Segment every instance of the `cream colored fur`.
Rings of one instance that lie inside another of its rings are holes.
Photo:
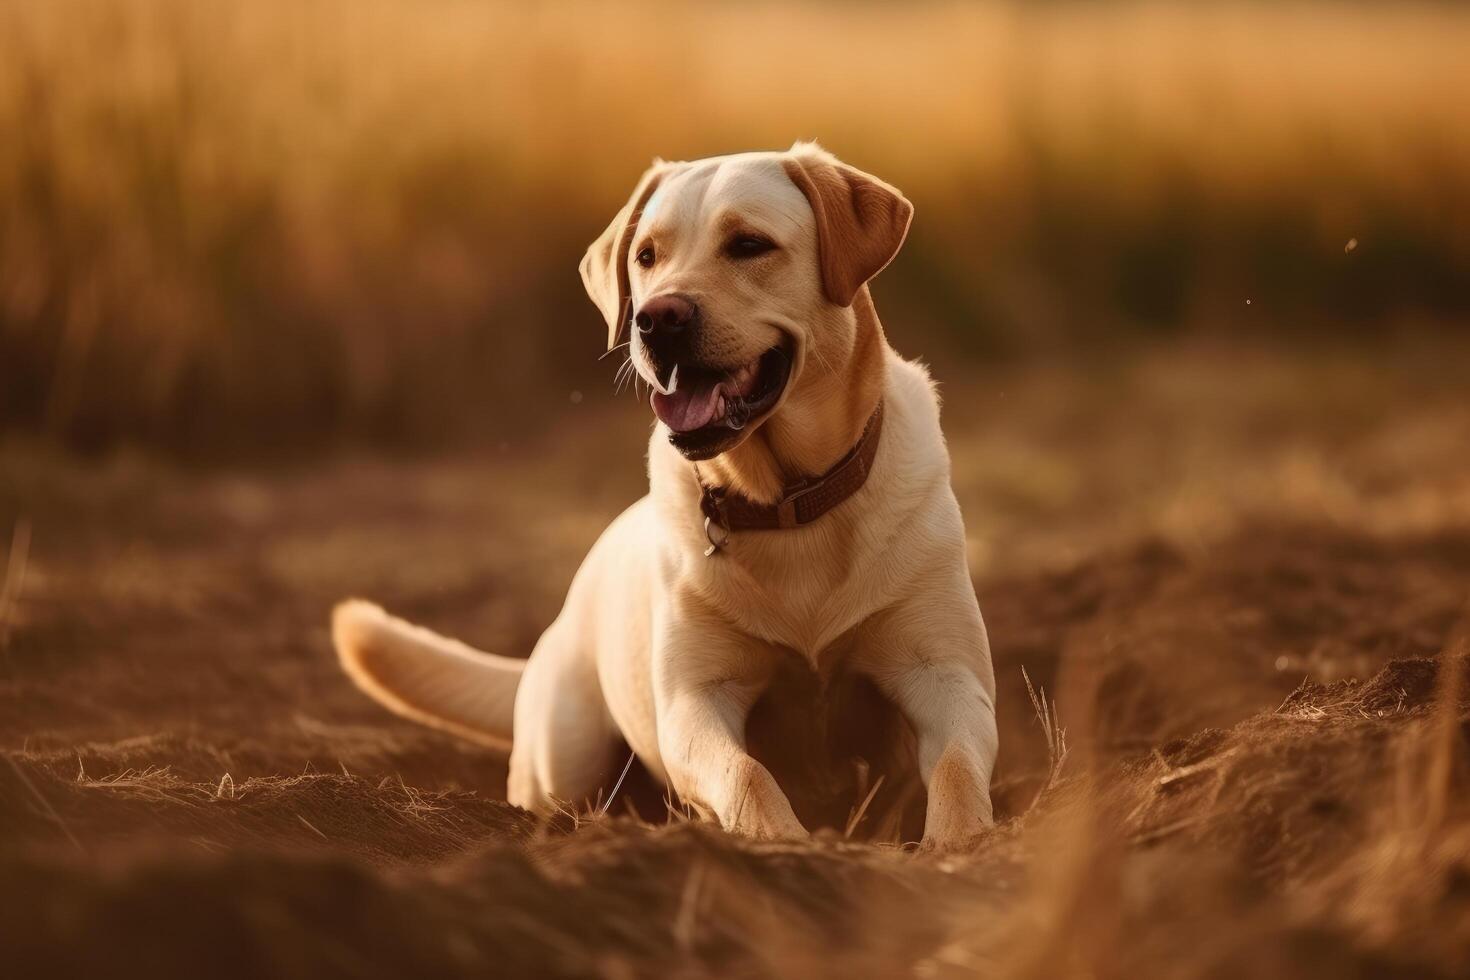
[[[793,373],[779,404],[721,455],[696,465],[705,479],[768,503],[793,480],[825,473],[854,444],[880,396],[887,414],[876,458],[864,488],[818,521],[797,529],[735,533],[724,551],[708,558],[694,467],[655,425],[648,451],[650,492],[609,525],[576,574],[563,609],[524,662],[482,654],[397,620],[365,602],[348,602],[337,609],[333,637],[346,670],[364,690],[397,712],[482,741],[511,741],[510,801],[543,812],[557,801],[581,802],[608,788],[620,739],[685,801],[734,832],[781,839],[806,835],[775,777],[746,751],[746,716],[781,658],[796,655],[823,673],[837,662],[870,678],[904,715],[917,740],[917,767],[929,794],[924,839],[927,846],[956,847],[991,822],[989,783],[997,748],[992,663],[965,556],[965,537],[933,386],[924,367],[901,358],[887,343],[865,284],[845,307],[831,300],[832,277],[868,279],[900,245],[910,210],[898,192],[805,143],[790,150],[656,166],[583,264],[583,277],[615,335],[626,312],[650,296],[677,289],[701,304],[704,356],[735,366],[785,339],[793,349]],[[780,247],[760,265],[733,265],[718,244],[740,226],[768,234]],[[833,251],[858,235],[867,265],[855,270]],[[646,270],[631,259],[648,243],[661,260]],[[840,195],[822,202],[822,235],[808,194]],[[630,355],[641,372],[649,371],[635,335]],[[793,182],[792,161],[818,180]]]

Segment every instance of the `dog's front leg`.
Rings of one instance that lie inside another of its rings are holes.
[[[771,773],[746,750],[745,730],[747,715],[769,680],[772,664],[771,651],[710,615],[685,602],[671,612],[661,627],[654,655],[655,696],[660,752],[673,790],[707,816],[712,814],[726,830],[756,838],[775,839],[805,838],[807,834]]]
[[[920,773],[927,788],[928,798],[923,845],[943,850],[958,847],[991,824],[990,778],[997,747],[997,732],[991,698],[972,671],[960,664],[928,661],[894,675],[888,691],[917,733]]]
[[[993,694],[994,682],[984,628],[968,588],[953,599],[894,611],[872,625],[866,657],[867,672],[908,721],[917,737],[918,763],[928,797],[923,847],[946,850],[960,847],[993,823],[990,780],[999,744]]]

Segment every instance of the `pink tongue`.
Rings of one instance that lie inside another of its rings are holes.
[[[651,398],[652,408],[659,419],[675,432],[683,433],[698,429],[708,424],[714,417],[720,394],[720,385],[713,384],[706,388],[681,385],[675,393],[666,395],[654,392]]]

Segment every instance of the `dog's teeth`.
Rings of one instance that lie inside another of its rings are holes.
[[[665,394],[673,394],[677,391],[678,375],[678,365],[676,363],[667,382]]]

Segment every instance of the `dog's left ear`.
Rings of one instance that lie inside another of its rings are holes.
[[[580,273],[587,293],[607,321],[609,350],[615,346],[623,329],[629,321],[630,286],[627,268],[627,260],[632,238],[646,205],[672,165],[656,159],[652,166],[642,175],[629,200],[606,229],[587,249],[580,266]]]
[[[890,263],[904,241],[912,217],[913,205],[896,189],[877,178],[844,164],[813,144],[798,144],[783,162],[788,176],[808,198],[816,219],[820,263],[824,292],[830,301],[840,306],[850,306],[859,289]]]

